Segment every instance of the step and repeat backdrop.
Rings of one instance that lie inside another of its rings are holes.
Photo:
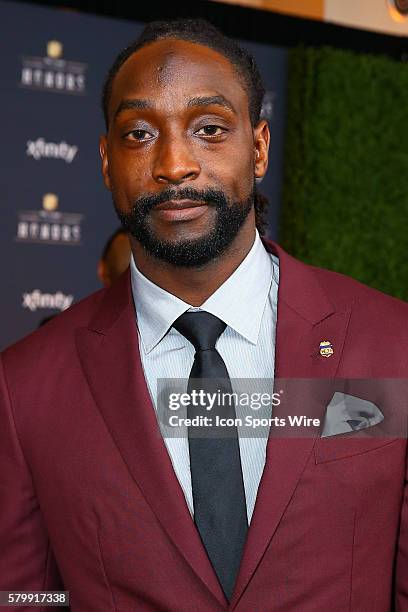
[[[117,53],[137,36],[145,24],[95,17],[74,12],[0,1],[0,22],[2,26],[0,64],[1,82],[0,111],[2,119],[2,145],[0,149],[0,204],[1,214],[0,235],[1,285],[0,318],[0,350],[34,330],[45,317],[58,313],[100,287],[96,274],[97,263],[106,240],[118,226],[110,194],[103,185],[98,147],[99,136],[104,130],[100,101],[102,82]],[[269,219],[269,237],[276,238],[280,195],[287,53],[285,49],[242,42],[254,53],[264,77],[267,91],[263,112],[271,124],[272,138],[270,167],[260,189],[270,198]]]

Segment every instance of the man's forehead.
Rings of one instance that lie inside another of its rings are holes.
[[[114,81],[112,96],[113,103],[126,96],[131,92],[145,96],[147,91],[153,93],[164,88],[188,87],[192,90],[212,85],[222,86],[228,94],[242,95],[243,88],[236,70],[228,59],[220,53],[210,48],[200,44],[176,39],[163,39],[148,44],[130,56],[120,69]]]

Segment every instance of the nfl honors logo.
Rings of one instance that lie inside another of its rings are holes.
[[[42,200],[42,210],[29,210],[19,211],[18,216],[17,234],[16,239],[19,242],[39,243],[46,244],[81,245],[81,227],[84,216],[80,213],[63,212],[59,210],[59,199],[57,194],[49,192],[43,195]]]
[[[25,88],[69,94],[78,94],[82,95],[86,93],[86,78],[87,64],[82,62],[67,60],[63,58],[63,45],[60,41],[53,39],[46,43],[47,56],[23,56],[20,80],[20,86]]]
[[[334,353],[333,347],[331,342],[327,340],[320,342],[320,355],[327,358],[332,356]]]

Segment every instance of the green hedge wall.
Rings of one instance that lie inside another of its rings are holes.
[[[290,52],[289,69],[287,128],[280,241],[289,253],[307,262],[344,273],[392,295],[408,300],[408,65],[379,56],[359,55],[352,52],[327,48],[319,49],[298,48]]]

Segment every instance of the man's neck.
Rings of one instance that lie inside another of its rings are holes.
[[[148,253],[135,239],[131,238],[132,252],[138,269],[149,280],[192,306],[201,306],[233,273],[243,261],[253,245],[255,238],[255,228],[252,224],[248,227],[244,226],[228,248],[220,257],[200,267],[191,268],[178,266],[159,260]]]

